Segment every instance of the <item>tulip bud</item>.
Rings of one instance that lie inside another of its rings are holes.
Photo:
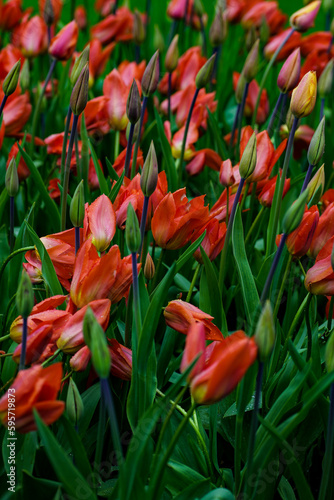
[[[5,181],[5,185],[9,196],[12,197],[16,197],[14,196],[18,193],[19,187],[19,179],[18,174],[15,157],[12,157],[12,158],[6,171]]]
[[[325,179],[324,164],[323,164],[316,173],[309,183],[308,186],[309,195],[307,201],[308,205],[311,200],[311,205],[313,205],[317,204],[320,200],[323,194],[325,183]]]
[[[326,66],[319,78],[318,85],[318,91],[320,98],[324,98],[330,95],[331,93],[333,81],[334,61],[333,59],[331,59]]]
[[[127,210],[127,215],[125,231],[125,236],[128,249],[131,253],[137,253],[140,247],[141,243],[141,237],[139,225],[137,216],[133,207],[129,202]]]
[[[259,45],[260,41],[261,40],[257,39],[248,55],[244,65],[243,70],[244,77],[247,82],[251,82],[255,77],[258,71],[259,55]]]
[[[298,83],[300,76],[301,67],[301,63],[300,48],[297,48],[287,59],[283,65],[278,75],[277,84],[279,88],[282,93],[286,93],[294,89]]]
[[[258,37],[257,34],[254,24],[249,29],[246,34],[245,41],[246,49],[249,53],[252,48]]]
[[[325,117],[323,117],[315,132],[314,133],[309,146],[307,156],[310,165],[316,165],[321,159],[324,153],[325,145]]]
[[[312,111],[315,105],[316,100],[317,88],[317,80],[315,71],[310,71],[306,73],[298,85],[293,91],[292,93],[290,106],[292,114],[297,118],[301,118],[309,115]]]
[[[308,197],[308,189],[306,189],[297,199],[287,211],[284,217],[282,224],[283,234],[289,234],[296,230],[300,224],[302,220],[304,213],[305,209],[305,205]]]
[[[235,93],[236,100],[239,105],[242,101],[242,98],[243,96],[246,83],[246,80],[244,76],[243,72],[242,72],[239,77]]]
[[[330,31],[333,37],[334,35],[334,17],[333,17],[330,27]]]
[[[334,334],[333,332],[330,336],[329,340],[327,342],[325,353],[325,361],[327,372],[329,373],[334,371]]]
[[[165,43],[164,38],[158,25],[156,23],[154,26],[153,43],[154,49],[159,51],[161,54],[165,49]]]
[[[160,73],[159,64],[159,51],[156,51],[150,60],[147,66],[143,75],[141,83],[142,87],[143,95],[149,97],[154,93],[157,88],[159,80],[159,71]]]
[[[30,78],[29,65],[29,61],[26,59],[22,67],[21,73],[20,76],[20,85],[23,93],[29,88],[30,84]]]
[[[235,181],[235,179],[233,173],[232,163],[230,159],[226,159],[228,160],[223,161],[220,168],[220,173],[219,180],[220,178],[220,183],[227,188],[233,185]]]
[[[155,266],[152,258],[150,254],[148,252],[147,255],[144,268],[144,275],[147,280],[152,280],[155,274]]]
[[[259,319],[257,325],[255,333],[255,340],[258,347],[258,351],[260,360],[263,361],[270,355],[273,349],[275,341],[275,328],[272,308],[269,300],[267,300],[264,305]]]
[[[82,399],[76,384],[71,377],[69,380],[69,384],[68,389],[66,401],[66,407],[67,413],[71,421],[76,425],[80,419],[84,411],[84,407]]]
[[[88,45],[75,60],[71,73],[70,77],[70,81],[72,86],[73,87],[77,81],[79,76],[82,71],[84,67],[89,61],[89,59],[90,45]]]
[[[213,72],[216,55],[217,54],[213,54],[202,67],[197,73],[195,81],[197,89],[200,89],[205,87],[211,80],[212,74]]]
[[[176,69],[178,63],[179,57],[179,50],[178,46],[179,34],[175,35],[167,51],[165,59],[165,65],[166,71],[170,73]]]
[[[54,11],[52,3],[52,0],[46,0],[45,3],[43,14],[44,22],[45,20],[46,25],[50,27],[54,22],[55,20]]]
[[[76,189],[70,204],[70,217],[73,227],[80,227],[82,226],[85,214],[85,210],[84,189],[83,180],[81,180]]]
[[[133,31],[133,35],[134,43],[138,45],[141,45],[145,40],[146,35],[145,30],[145,29],[142,18],[140,13],[136,8],[134,12]]]
[[[73,114],[79,116],[84,110],[87,104],[88,98],[88,91],[89,71],[89,67],[87,62],[79,76],[73,88],[70,100],[70,104]]]
[[[79,30],[78,31],[78,26],[75,21],[73,21],[63,27],[56,36],[52,38],[49,48],[49,53],[54,59],[63,61],[71,58],[75,49],[77,42]]]
[[[288,132],[291,132],[293,123],[294,121],[294,117],[291,111],[291,110],[290,106],[287,112],[285,121]]]
[[[103,330],[101,326],[98,322],[91,308],[88,307],[84,318],[83,327],[83,333],[85,342],[88,346],[92,354],[92,362],[96,372],[100,378],[107,378],[109,374],[111,365],[111,360],[106,338]]]
[[[265,44],[268,42],[270,35],[270,28],[265,16],[262,16],[262,18],[260,28],[260,39],[263,44]]]
[[[26,271],[23,270],[17,291],[16,298],[16,305],[18,312],[23,318],[27,318],[31,312],[34,305],[34,294],[31,281]]]
[[[2,88],[4,92],[5,95],[8,96],[14,93],[16,89],[18,83],[20,72],[21,64],[21,60],[18,60],[13,66],[5,78],[2,84]]]
[[[291,27],[298,31],[303,32],[314,26],[314,21],[320,8],[321,2],[320,0],[312,2],[308,5],[294,13],[290,18],[290,23]]]
[[[141,176],[140,181],[141,188],[144,196],[148,197],[152,195],[156,188],[158,179],[158,164],[157,160],[156,153],[153,141],[152,140],[149,151],[144,164],[143,169]]]
[[[134,78],[129,92],[129,93],[127,101],[126,110],[128,118],[131,124],[133,124],[137,123],[140,117],[141,113],[141,100],[137,84]]]
[[[138,137],[139,133],[139,131],[140,121],[138,120],[135,125],[134,127],[133,136],[133,143],[135,143]],[[129,139],[129,135],[131,124],[130,122],[129,122],[126,129],[126,134],[127,142]]]
[[[210,28],[209,33],[209,38],[210,42],[213,47],[218,47],[222,44],[226,37],[226,22],[225,18],[221,9],[218,9],[216,13]]]
[[[246,146],[240,161],[239,170],[241,178],[246,179],[252,174],[255,169],[256,164],[257,160],[257,148],[256,150],[257,144],[255,131],[250,138]]]

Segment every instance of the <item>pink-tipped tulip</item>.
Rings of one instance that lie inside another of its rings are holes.
[[[282,93],[286,93],[294,89],[298,83],[300,76],[301,67],[301,63],[300,48],[297,48],[287,59],[282,67],[277,80],[277,84],[279,88]]]
[[[291,27],[298,31],[303,32],[314,26],[314,21],[316,17],[321,5],[321,1],[317,0],[312,2],[303,8],[294,13],[290,18],[290,23]]]
[[[79,30],[78,29],[77,22],[73,21],[68,24],[62,28],[56,36],[52,38],[49,49],[49,53],[54,59],[64,61],[70,59],[74,52],[77,43]]]

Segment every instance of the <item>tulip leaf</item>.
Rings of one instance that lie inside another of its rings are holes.
[[[33,243],[36,247],[40,257],[42,264],[42,270],[43,278],[48,286],[50,290],[51,295],[63,295],[63,291],[55,271],[53,264],[45,247],[40,239],[32,227],[26,222],[27,228],[30,234]]]
[[[34,188],[40,195],[45,204],[46,212],[49,216],[50,222],[55,229],[58,230],[60,223],[60,215],[57,207],[54,201],[50,196],[41,176],[39,172],[34,163],[30,157],[24,150],[18,142],[18,147],[21,154],[30,171],[32,178],[34,182]]]
[[[114,203],[115,200],[123,183],[124,178],[125,174],[125,171],[123,171],[121,175],[118,179],[115,184],[112,188],[108,196],[111,202]]]
[[[206,234],[205,230],[204,233],[193,243],[189,246],[186,250],[179,258],[176,262],[176,273],[178,273],[185,263],[186,263],[196,250],[201,244]]]
[[[228,153],[227,148],[222,138],[222,134],[220,130],[217,122],[214,116],[208,107],[206,107],[208,115],[208,126],[212,133],[217,145],[218,153],[221,157],[223,159],[229,157]]]
[[[103,172],[98,161],[98,158],[92,144],[91,140],[89,138],[88,143],[89,141],[89,146],[91,153],[95,169],[98,179],[101,194],[105,194],[107,197],[109,192],[108,184],[106,180]]]
[[[175,162],[171,151],[171,147],[165,134],[162,121],[156,109],[154,109],[155,117],[157,123],[158,133],[162,148],[163,156],[166,162],[166,171],[169,189],[172,192],[176,190],[178,186],[177,172]]]
[[[119,176],[116,171],[113,167],[109,159],[107,157],[105,158],[108,171],[110,178],[117,182],[119,180]]]
[[[28,471],[24,470],[23,473],[23,491],[34,491],[34,500],[43,500],[46,498],[53,498],[52,495],[55,495],[59,487],[62,485],[58,482],[47,479],[38,478],[31,475]]]
[[[201,500],[234,500],[235,498],[234,496],[228,489],[224,488],[217,488],[204,496]]]
[[[97,406],[101,398],[100,383],[96,383],[85,391],[81,396],[83,401],[84,411],[82,417],[80,418],[78,426],[80,435],[83,436],[86,432],[92,419]]]
[[[40,436],[45,446],[45,451],[59,480],[67,492],[75,498],[79,496],[78,491],[88,500],[91,499],[96,500],[96,496],[91,489],[85,479],[80,473],[69,458],[66,453],[60,445],[55,437],[39,416],[37,411],[34,409],[34,414],[37,427]]]
[[[234,255],[242,291],[248,324],[251,325],[254,311],[256,310],[259,304],[259,298],[253,275],[250,267],[248,261],[245,249],[243,228],[240,210],[238,206],[235,216],[232,232],[233,255]]]
[[[3,189],[1,194],[0,197],[0,222],[1,222],[3,215],[4,211],[6,207],[9,203],[9,197],[8,193],[6,189]]]
[[[72,449],[75,463],[78,469],[84,477],[91,477],[92,472],[89,461],[87,457],[86,451],[83,445],[81,440],[78,435],[73,426],[65,415],[63,414],[60,420],[62,424],[68,441]]]

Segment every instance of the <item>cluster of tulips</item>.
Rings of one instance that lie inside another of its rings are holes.
[[[308,1],[288,18],[279,1],[216,0],[210,7],[198,0],[170,0],[165,9],[146,0],[144,13],[118,0],[98,0],[77,5],[77,1],[43,0],[25,10],[21,0],[0,1],[0,90],[1,254],[0,422],[3,444],[12,426],[10,395],[15,394],[15,431],[18,437],[15,487],[23,499],[34,488],[60,498],[167,498],[244,499],[301,498],[325,500],[333,497],[334,385],[334,164],[332,155],[334,99],[334,1]],[[10,472],[4,443],[4,476]],[[325,31],[312,29],[323,21]],[[293,439],[302,447],[298,456]]]

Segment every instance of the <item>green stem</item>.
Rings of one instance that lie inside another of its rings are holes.
[[[162,261],[165,254],[165,249],[161,249],[161,251],[159,259],[157,264],[155,273],[152,284],[151,290],[152,292],[155,290],[158,278],[162,264]]]
[[[61,161],[61,170],[60,179],[63,179],[64,173],[65,164],[66,156],[67,143],[68,139],[69,128],[71,120],[72,112],[71,106],[68,106],[68,110],[65,125],[64,135],[62,148]]]
[[[120,141],[120,131],[118,130],[116,130],[114,140],[115,140],[114,145],[114,160],[115,162],[119,155]]]
[[[254,220],[247,234],[245,241],[245,245],[247,244],[259,220],[264,212],[265,208],[265,206],[262,206],[261,209]]]
[[[273,317],[276,318],[280,305],[281,301],[284,291],[286,281],[289,275],[292,261],[292,256],[290,253],[289,255],[286,267],[279,291],[274,310]]]
[[[191,120],[192,115],[194,108],[199,92],[200,89],[196,88],[190,107],[185,127],[184,135],[183,138],[179,164],[178,179],[179,183],[179,187],[181,187],[182,181],[183,163],[187,137]]]
[[[41,366],[43,367],[45,366],[56,358],[58,357],[58,356],[61,351],[61,349],[57,349],[53,355],[49,358],[44,361]]]
[[[303,301],[296,314],[286,337],[285,340],[282,352],[280,357],[280,361],[278,367],[282,365],[285,358],[286,352],[287,352],[288,342],[290,339],[305,309],[313,296],[309,292]]]
[[[28,246],[30,247],[25,247],[17,250],[11,253],[5,260],[2,265],[0,269],[0,283],[2,278],[5,269],[7,265],[10,261],[12,258],[21,253],[22,253],[26,252],[30,250],[34,250],[34,246]]]
[[[309,361],[311,357],[312,351],[312,329],[310,319],[310,307],[311,301],[309,301],[306,308],[305,309],[305,319],[307,331],[307,350],[306,361]]]
[[[186,302],[190,302],[194,287],[200,270],[200,263],[198,263],[195,269],[195,270],[191,284],[187,295]]]

